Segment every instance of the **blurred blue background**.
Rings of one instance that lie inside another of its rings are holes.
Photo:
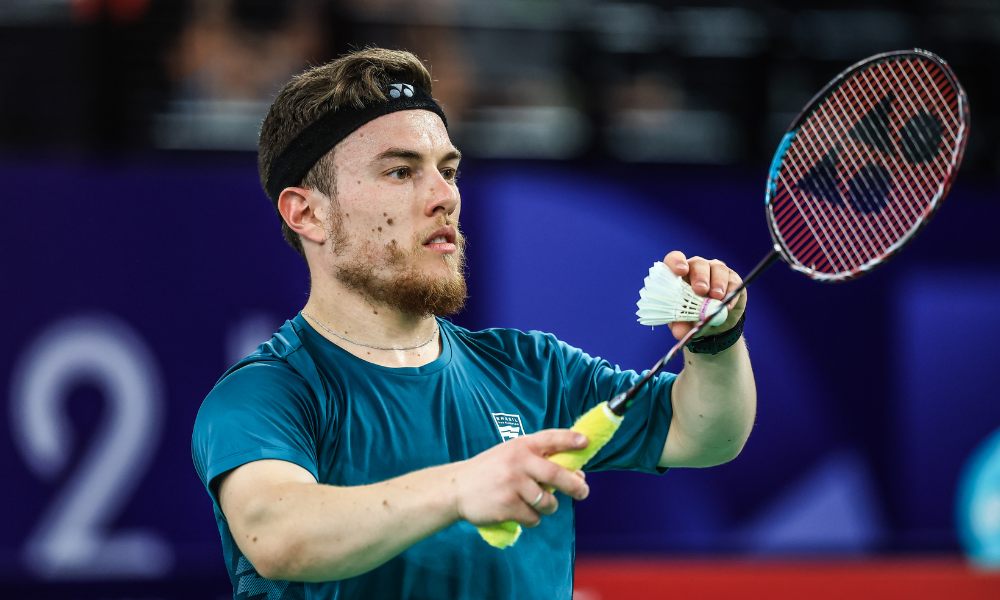
[[[970,456],[1000,425],[1000,371],[995,367],[1000,269],[998,168],[1000,5],[969,3],[612,2],[439,0],[424,3],[295,1],[9,0],[0,3],[0,256],[6,341],[0,350],[0,478],[5,519],[0,527],[0,598],[220,598],[230,594],[211,506],[190,462],[190,432],[200,402],[221,374],[303,306],[309,288],[305,265],[281,238],[278,218],[258,185],[255,150],[258,125],[275,91],[294,73],[354,47],[373,44],[410,49],[429,62],[457,144],[468,157],[462,164],[463,227],[468,237],[470,303],[453,321],[469,328],[500,326],[543,330],[625,368],[647,369],[673,342],[668,330],[635,323],[635,302],[648,267],[671,249],[722,259],[745,274],[771,247],[762,209],[766,165],[783,130],[812,94],[845,66],[875,52],[921,45],[949,59],[970,94],[974,125],[962,174],[938,217],[897,259],[869,277],[843,285],[816,284],[777,265],[751,289],[746,333],[758,383],[760,412],[749,444],[734,462],[709,470],[677,469],[661,477],[623,473],[594,473],[592,497],[576,506],[581,555],[829,557],[958,556],[971,540],[1000,533],[1000,499],[985,500],[979,517],[956,505],[960,476],[972,483]]]

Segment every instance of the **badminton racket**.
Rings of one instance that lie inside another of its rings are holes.
[[[969,101],[958,79],[944,60],[928,51],[917,49],[879,54],[852,65],[827,84],[798,115],[782,139],[770,165],[765,192],[766,217],[774,247],[747,276],[741,285],[727,294],[721,305],[727,304],[780,257],[794,270],[820,282],[841,282],[859,277],[884,264],[908,244],[936,212],[958,174],[969,131]],[[699,332],[718,310],[708,312],[636,385],[608,401],[613,413],[622,416],[644,385]]]
[[[957,176],[969,132],[969,101],[958,79],[944,60],[925,50],[917,49],[878,54],[852,65],[827,84],[798,115],[782,139],[770,165],[765,192],[766,218],[774,246],[736,289],[729,291],[718,309],[707,313],[635,385],[584,415],[574,428],[592,437],[586,461],[611,438],[621,418],[646,384],[727,304],[780,257],[794,270],[820,282],[841,282],[862,276],[883,264],[908,244],[936,212]],[[498,547],[517,538],[509,533],[490,542]],[[516,524],[505,523],[494,527],[512,531]],[[563,464],[566,452],[549,458]],[[607,414],[604,420],[598,418],[598,409]]]

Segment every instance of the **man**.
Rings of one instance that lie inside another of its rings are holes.
[[[589,491],[582,472],[569,472],[544,457],[587,445],[587,439],[567,429],[583,412],[636,382],[636,372],[623,372],[541,333],[497,329],[473,333],[438,318],[456,312],[464,302],[463,237],[458,228],[460,197],[456,181],[461,153],[450,143],[444,114],[430,96],[431,78],[416,56],[370,48],[301,74],[280,90],[262,127],[259,147],[261,180],[282,218],[285,236],[309,264],[312,290],[304,309],[269,341],[226,373],[203,403],[194,428],[193,451],[197,471],[211,494],[236,597],[290,598],[571,598],[574,539],[571,499],[583,500]],[[736,457],[748,437],[756,407],[753,377],[741,335],[746,294],[733,301],[729,318],[686,351],[683,374],[657,376],[638,398],[615,438],[597,454],[587,469],[620,468],[656,472],[669,467],[716,465]],[[688,276],[696,292],[721,299],[741,279],[722,263],[671,252],[664,261],[678,274]],[[485,544],[473,526],[513,521],[530,528],[513,547],[501,551]],[[671,326],[679,339],[692,325],[679,323]]]

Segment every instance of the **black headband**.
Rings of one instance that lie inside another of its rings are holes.
[[[447,127],[446,117],[440,106],[419,86],[395,82],[386,88],[386,98],[359,109],[351,105],[344,105],[328,112],[302,130],[286,147],[271,165],[265,190],[277,208],[278,197],[285,188],[299,185],[317,161],[338,143],[365,124],[379,117],[396,111],[420,109],[431,111],[438,115]]]

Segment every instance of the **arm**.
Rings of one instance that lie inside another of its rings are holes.
[[[753,374],[745,342],[742,337],[735,345],[715,355],[695,354],[684,348],[684,368],[672,386],[673,415],[659,466],[664,467],[708,467],[731,461],[742,450],[752,427],[756,409],[756,392]],[[688,275],[694,292],[722,300],[731,288],[737,287],[743,280],[720,261],[710,261],[697,257],[686,259],[681,252],[671,252],[663,261],[678,275]],[[721,333],[735,326],[745,310],[747,295],[744,291],[729,304],[730,313],[725,323],[702,331],[707,335]],[[675,338],[680,339],[693,327],[693,323],[672,323],[671,328]]]
[[[546,485],[579,499],[583,499],[590,493],[581,473],[572,473],[543,457],[557,452],[586,447],[586,438],[568,430],[548,430],[503,443],[468,460],[417,471],[383,482],[363,486],[341,487],[318,484],[308,471],[290,462],[275,460],[254,461],[219,477],[219,502],[236,543],[261,575],[271,580],[326,581],[356,576],[377,567],[419,541],[462,519],[478,525],[515,521],[526,527],[538,526],[541,516],[554,513],[559,504],[549,491],[532,508],[531,504]]]

